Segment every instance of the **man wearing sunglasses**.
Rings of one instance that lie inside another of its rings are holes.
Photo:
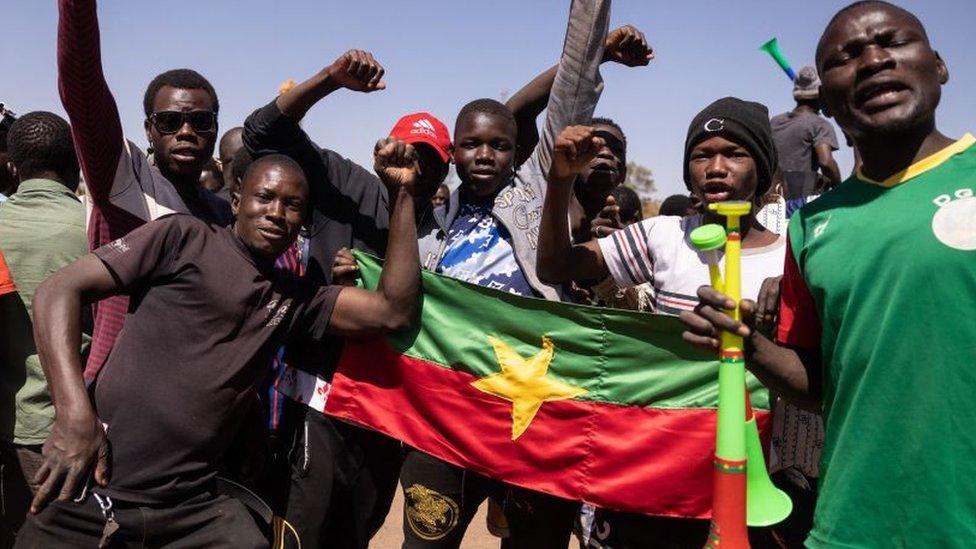
[[[217,115],[219,104],[214,89],[204,77],[189,69],[166,71],[152,80],[144,97],[145,131],[153,152],[153,162],[132,142],[124,139],[117,106],[105,80],[101,67],[97,14],[95,0],[59,0],[58,58],[59,87],[63,105],[69,117],[80,163],[87,187],[90,216],[88,220],[89,245],[93,249],[123,236],[145,223],[168,213],[188,213],[209,222],[226,225],[232,220],[229,205],[199,185],[201,171],[212,156],[217,136]],[[121,329],[128,306],[127,296],[114,296],[94,304],[95,323],[92,346],[84,377],[92,380],[106,360]]]

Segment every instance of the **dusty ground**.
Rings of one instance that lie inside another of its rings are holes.
[[[370,548],[381,549],[399,549],[403,541],[402,527],[403,499],[402,491],[398,489],[390,512],[384,525],[370,543]],[[485,520],[487,504],[483,504],[469,526],[466,536],[460,549],[494,549],[499,547],[499,539],[492,536],[488,532],[485,525]]]

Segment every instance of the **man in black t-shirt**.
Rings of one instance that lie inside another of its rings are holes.
[[[51,436],[45,444],[40,487],[31,507],[32,515],[18,539],[18,547],[95,546],[108,535],[119,542],[161,545],[177,540],[197,547],[260,547],[267,543],[239,502],[214,494],[215,473],[254,395],[253,387],[265,374],[271,355],[288,336],[356,335],[406,329],[416,315],[419,274],[413,191],[418,175],[416,152],[411,145],[389,138],[377,144],[376,170],[389,189],[392,207],[386,265],[376,292],[349,287],[319,286],[273,269],[274,261],[296,239],[307,212],[308,186],[301,168],[287,156],[269,155],[254,162],[245,174],[241,192],[233,194],[234,225],[223,229],[188,216],[174,215],[146,225],[80,259],[52,276],[38,289],[34,303],[37,346],[56,406],[56,419]],[[81,378],[79,317],[82,302],[123,292],[131,296],[126,325],[95,386],[93,410]],[[95,486],[87,498],[82,486],[93,466]]]

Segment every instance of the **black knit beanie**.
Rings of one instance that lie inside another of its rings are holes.
[[[772,177],[777,167],[777,155],[771,132],[768,109],[760,103],[745,101],[732,97],[726,97],[718,100],[708,106],[695,116],[689,127],[684,151],[684,178],[687,188],[691,190],[689,164],[691,149],[700,142],[717,135],[725,137],[748,150],[754,159],[758,172],[757,197],[764,195],[771,185]]]

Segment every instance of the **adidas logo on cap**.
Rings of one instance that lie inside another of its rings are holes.
[[[435,127],[427,118],[418,120],[413,123],[413,128],[410,133],[413,134],[421,134],[428,135],[436,139],[438,136]]]

